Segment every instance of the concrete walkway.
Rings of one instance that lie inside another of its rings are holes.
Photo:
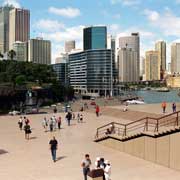
[[[67,126],[64,120],[64,114],[60,114],[63,118],[63,122],[62,129],[53,133],[44,133],[41,123],[44,115],[35,115],[29,116],[33,130],[31,137],[33,138],[28,141],[24,139],[24,132],[19,131],[17,122],[19,117],[12,117],[6,116],[0,117],[0,149],[8,151],[8,153],[0,155],[0,179],[5,180],[83,180],[80,164],[84,156],[84,154],[89,153],[91,157],[94,166],[95,158],[99,156],[111,161],[112,165],[112,180],[144,180],[142,179],[151,180],[180,180],[180,172],[142,160],[137,158],[103,146],[93,142],[93,138],[98,127],[112,121],[120,121],[112,117],[103,116],[96,118],[94,114],[88,113],[84,113],[85,123],[79,124],[75,121],[72,122],[72,126],[68,127]],[[60,143],[57,155],[59,160],[55,164],[51,159],[48,143],[50,139],[54,134]],[[51,117],[52,115],[48,113],[47,117]]]

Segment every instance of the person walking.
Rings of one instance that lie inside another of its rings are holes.
[[[106,165],[104,170],[105,180],[111,180],[111,166],[109,161],[107,159],[105,162]]]
[[[32,133],[31,128],[29,124],[25,124],[24,128],[25,134],[25,139],[29,140],[29,135]]]
[[[61,118],[60,115],[57,122],[58,124],[58,128],[60,131],[61,127]]]
[[[172,106],[172,110],[174,114],[176,111],[176,103],[173,103]]]
[[[47,132],[48,122],[47,118],[45,116],[42,122],[42,125],[45,131],[46,132]]]
[[[167,112],[166,111],[166,102],[164,102],[166,101],[162,102],[162,105],[163,113]]]
[[[50,118],[49,127],[50,128],[50,132],[54,131],[53,130],[53,120],[54,119]]]
[[[21,130],[22,130],[23,124],[23,120],[22,116],[21,116],[18,122],[19,128]]]
[[[77,117],[77,121],[79,124],[80,120],[80,114],[78,112]]]
[[[85,158],[82,162],[81,165],[83,169],[83,172],[84,180],[87,180],[87,176],[90,171],[91,162],[89,154],[87,154],[86,153]]]
[[[66,118],[68,122],[68,126],[70,126],[70,122],[72,118],[72,115],[69,111],[66,116]]]
[[[80,118],[80,122],[83,123],[83,115],[81,113]]]
[[[56,152],[58,148],[58,142],[55,137],[54,135],[53,137],[49,142],[50,149],[51,151],[52,159],[55,163],[56,161]]]
[[[99,117],[99,113],[100,109],[98,105],[96,107],[96,116]]]

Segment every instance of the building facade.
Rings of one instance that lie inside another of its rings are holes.
[[[84,50],[102,49],[107,49],[107,30],[106,26],[94,26],[90,27],[84,28],[83,33],[83,44]]]
[[[165,71],[166,71],[166,42],[162,41],[157,41],[159,42],[156,42],[155,46],[155,50],[159,52],[160,58],[160,73],[161,79],[163,79]]]
[[[123,49],[119,49],[118,54],[118,76],[119,82],[137,82],[139,80],[139,76],[137,72],[137,68],[138,62],[137,57],[137,53],[136,51],[132,51],[132,49],[122,48]]]
[[[70,41],[66,41],[65,44],[65,52],[68,53],[75,49],[76,49],[76,44],[74,40]]]
[[[30,11],[26,9],[22,9],[16,8],[12,10],[11,9],[9,16],[9,49],[11,50],[13,47],[13,43],[17,41],[25,42],[29,42],[28,41],[30,37]]]
[[[13,44],[13,49],[16,53],[16,55],[15,60],[20,61],[28,61],[28,43],[26,42],[22,42],[18,41],[14,43]]]
[[[137,52],[137,61],[138,63],[137,68],[137,72],[140,77],[140,40],[139,33],[132,33],[131,36],[120,37],[119,40],[119,47],[120,49],[124,48],[133,49],[131,50]]]
[[[29,40],[28,45],[28,61],[31,62],[41,64],[47,64],[47,65],[51,64],[51,42],[48,40],[44,40],[41,38],[36,38],[38,39],[33,39]]]
[[[112,51],[113,50],[105,49],[101,49],[97,50],[90,50],[69,54],[69,64],[70,80],[70,84],[75,90],[77,92],[82,94],[93,93],[100,95],[104,95],[104,96],[113,94],[113,84],[114,76],[113,72],[114,66],[114,55]]]
[[[145,67],[145,71],[146,81],[160,80],[160,59],[159,52],[157,51],[147,51],[146,54]]]
[[[1,7],[0,10],[0,51],[1,53],[5,53],[9,51],[9,12],[15,7],[11,6],[7,5],[8,6]]]
[[[180,73],[180,43],[173,43],[171,46],[171,72],[172,74],[176,73]]]

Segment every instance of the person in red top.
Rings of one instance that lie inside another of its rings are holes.
[[[164,102],[166,101],[162,102],[162,105],[163,113],[167,112],[166,111],[166,102]]]
[[[96,116],[98,117],[99,116],[99,112],[100,110],[98,104],[96,107]]]

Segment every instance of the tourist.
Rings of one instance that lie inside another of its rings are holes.
[[[83,120],[83,115],[81,113],[80,117],[80,121],[82,124]]]
[[[52,157],[52,159],[55,163],[56,161],[56,152],[58,148],[58,143],[54,136],[53,137],[52,139],[51,139],[49,143]]]
[[[72,119],[75,120],[75,113],[72,114]]]
[[[20,130],[22,130],[23,124],[23,120],[22,116],[21,116],[18,122],[18,123]]]
[[[176,111],[176,104],[174,103],[173,102],[172,107],[173,113],[177,112]]]
[[[50,128],[50,132],[54,131],[53,130],[53,120],[54,119],[50,118],[49,127]]]
[[[48,122],[47,118],[45,116],[42,122],[42,125],[45,131],[46,132],[47,132]]]
[[[164,102],[166,101],[162,102],[162,105],[163,113],[167,112],[166,111],[166,102]]]
[[[57,121],[55,116],[52,117],[53,125],[53,129],[56,130],[56,127]]]
[[[70,122],[72,118],[72,113],[70,112],[68,112],[66,116],[67,122],[68,122],[68,126],[70,126]]]
[[[58,128],[60,131],[61,127],[61,118],[60,115],[57,122],[58,124]]]
[[[98,157],[97,156],[95,163],[95,169],[101,168],[100,167],[100,159],[102,158]]]
[[[109,161],[107,159],[105,162],[106,166],[104,170],[105,178],[105,180],[111,180],[111,176],[110,178],[111,174],[111,166]]]
[[[25,124],[24,128],[25,134],[25,139],[29,140],[29,135],[32,133],[31,128],[29,124]]]
[[[54,113],[57,113],[57,109],[55,105],[53,112],[54,110]]]
[[[98,105],[96,107],[96,115],[98,118],[100,110],[100,109]]]
[[[123,112],[129,111],[128,110],[128,104],[127,101],[123,110]]]
[[[90,171],[91,162],[89,154],[87,154],[86,153],[85,158],[82,162],[81,165],[83,169],[84,180],[87,180],[87,176]]]
[[[79,124],[80,120],[80,114],[78,112],[77,117],[77,121]]]

